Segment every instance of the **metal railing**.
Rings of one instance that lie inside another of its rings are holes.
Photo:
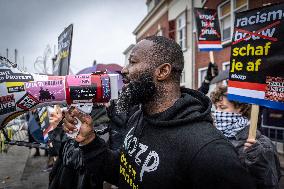
[[[262,126],[262,134],[263,134],[268,137],[272,140],[277,142],[281,142],[284,143],[284,128],[280,127],[271,126],[263,125]]]

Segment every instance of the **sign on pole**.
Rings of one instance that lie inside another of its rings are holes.
[[[53,75],[59,75],[64,76],[69,74],[70,59],[71,55],[71,51],[73,32],[73,24],[71,24],[59,35],[58,40],[58,50],[57,59],[54,63],[53,68]]]
[[[199,50],[202,51],[207,51],[218,50],[222,49],[221,41],[221,37],[219,23],[217,14],[216,10],[212,9],[209,9],[195,8],[195,16],[197,32],[198,46]]]
[[[264,106],[275,109],[284,110],[284,38],[283,34],[284,30],[284,4],[278,4],[238,13],[236,14],[234,26],[234,33],[232,41],[229,79],[228,88],[228,98],[232,100]]]

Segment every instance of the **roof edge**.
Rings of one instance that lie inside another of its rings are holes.
[[[157,11],[166,1],[167,0],[162,0],[159,4],[148,13],[139,24],[134,30],[132,33],[136,36],[137,34],[146,23]]]
[[[124,56],[125,55],[135,46],[134,44],[130,44],[123,52]]]

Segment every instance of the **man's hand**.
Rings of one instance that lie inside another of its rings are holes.
[[[77,123],[76,117],[77,118],[81,121],[81,126],[79,132],[79,133],[75,139],[78,142],[83,145],[85,145],[89,143],[94,140],[96,136],[94,132],[93,124],[92,123],[93,121],[90,115],[83,113],[76,108],[71,108],[65,113],[65,117],[63,120],[64,123],[63,128],[65,131],[66,132],[71,133],[77,130],[76,126],[75,126]]]

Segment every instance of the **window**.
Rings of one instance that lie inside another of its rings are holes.
[[[230,62],[224,62],[222,65],[222,70],[229,70],[230,66]]]
[[[185,80],[185,71],[183,70],[182,72],[180,81],[181,85],[184,85],[186,81]]]
[[[205,4],[207,0],[201,0],[201,7],[204,7],[204,3]]]
[[[231,40],[232,35],[233,31],[234,23],[234,18],[236,13],[239,12],[243,11],[248,9],[248,0],[229,0],[219,5],[218,10],[219,17],[220,23],[220,27],[221,31],[222,41],[227,41]]]
[[[163,30],[160,25],[159,23],[158,28],[158,29],[156,33],[156,36],[163,36]]]
[[[157,31],[156,36],[163,36],[163,30],[161,29]]]
[[[186,50],[186,15],[184,11],[176,20],[177,24],[177,43],[181,46],[182,50]]]
[[[203,67],[205,68],[199,68],[198,71],[198,87],[200,87],[205,78],[205,77],[207,73],[207,67]]]

